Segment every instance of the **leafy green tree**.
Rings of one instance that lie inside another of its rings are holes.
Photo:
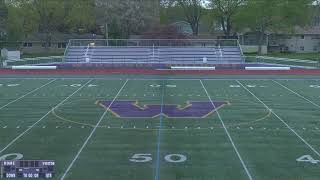
[[[4,30],[6,26],[6,22],[8,14],[7,6],[6,5],[4,0],[0,0],[0,31],[1,29]]]
[[[192,29],[194,35],[198,35],[199,31],[199,27],[200,21],[203,15],[204,15],[203,10],[203,0],[174,0],[183,10],[186,20],[190,25]]]
[[[292,32],[295,26],[299,25],[302,26],[309,22],[310,17],[308,13],[312,3],[312,0],[248,0],[238,17],[241,23],[243,28],[249,28],[252,30],[257,32],[258,34],[259,54],[261,54],[262,47],[264,40],[264,36],[267,31],[273,31]]]
[[[161,24],[165,25],[176,22],[177,21],[185,21],[185,15],[184,10],[179,6],[175,5],[171,5],[169,6],[161,6],[160,11],[160,20]]]
[[[72,5],[67,14],[66,22],[71,31],[79,33],[82,32],[89,32],[94,28],[95,24],[94,5],[94,1],[92,0],[69,0],[69,1]]]
[[[30,34],[35,32],[37,27],[36,26],[36,16],[35,18],[32,14],[28,14],[30,13],[30,9],[26,7],[27,2],[29,1],[15,0],[10,0],[12,1],[8,1],[5,3],[6,9],[6,13],[7,13],[2,22],[4,25],[7,32],[7,41],[9,41],[8,47],[9,46],[18,47],[20,46],[22,41]]]
[[[237,23],[236,20],[238,13],[242,6],[245,6],[247,0],[210,0],[209,2],[209,6],[212,11],[212,17],[221,27],[223,31],[225,36],[228,37],[232,36],[236,33],[235,24]]]
[[[320,0],[315,0],[314,3],[314,4],[316,7],[316,13],[319,17],[320,15]]]
[[[121,39],[121,30],[117,22],[115,20],[111,22],[109,28],[108,33],[108,37],[111,39]]]
[[[23,22],[21,18],[21,12],[19,8],[11,6],[8,6],[8,13],[7,26],[8,36],[8,40],[13,46],[17,47],[24,38],[23,26]]]
[[[162,2],[161,0],[160,11],[160,23],[163,24],[168,24],[169,20],[168,11],[170,6],[167,5],[166,1]]]
[[[38,32],[40,33],[44,33],[45,35],[45,47],[49,47],[51,43],[53,34],[55,31],[56,33],[58,29],[64,22],[65,12],[63,7],[62,9],[63,0],[34,0],[30,3],[26,3],[25,5],[30,11],[29,10],[29,15],[34,16],[38,28]]]

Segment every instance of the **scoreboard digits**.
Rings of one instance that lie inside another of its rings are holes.
[[[30,178],[28,179],[37,178],[42,178],[49,179],[54,177],[54,171],[55,161],[51,160],[3,160],[5,161],[0,161],[1,162],[0,166],[1,174],[1,178]]]

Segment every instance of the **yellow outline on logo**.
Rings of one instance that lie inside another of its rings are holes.
[[[103,104],[102,105],[102,101],[98,101],[95,103],[105,108],[107,112],[108,111],[112,113],[112,114],[118,118],[136,119],[139,118],[139,119],[156,118],[160,116],[161,115],[169,119],[175,118],[176,119],[187,119],[202,118],[200,119],[206,118],[221,108],[231,105],[232,104],[228,101],[224,102],[227,104],[222,104],[221,106],[217,107],[209,112],[209,113],[201,117],[170,117],[163,113],[160,113],[155,116],[149,117],[122,117],[111,109]],[[152,104],[140,106],[138,100],[137,100],[132,103],[133,106],[136,107],[141,110],[145,110],[149,108],[148,106],[153,105],[159,105],[157,104]],[[191,104],[188,100],[186,106],[182,107],[181,105],[171,104],[165,104],[168,105],[176,105],[177,109],[182,110],[184,110],[190,107],[192,107],[192,102]],[[202,101],[191,101],[194,102],[204,102]],[[129,101],[127,100],[122,100],[125,101]]]

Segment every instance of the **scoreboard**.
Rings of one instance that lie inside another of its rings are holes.
[[[35,178],[44,178],[48,179],[54,177],[54,171],[55,161],[51,160],[3,160],[5,161],[0,161],[1,162],[0,166],[1,174],[1,178],[30,178],[28,179]]]

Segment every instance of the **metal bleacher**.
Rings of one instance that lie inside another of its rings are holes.
[[[221,43],[216,40],[205,40],[205,42],[198,40],[194,43],[176,43],[161,43],[153,42],[156,41],[146,43],[141,40],[137,44],[138,40],[133,43],[130,39],[125,43],[118,43],[122,45],[115,45],[105,39],[102,43],[92,39],[92,43],[90,40],[83,41],[77,40],[76,43],[70,41],[66,50],[64,62],[69,63],[102,63],[123,64],[121,63],[130,64],[203,64],[205,58],[206,60],[206,64],[240,64],[244,62],[241,49],[236,40],[231,43]]]

